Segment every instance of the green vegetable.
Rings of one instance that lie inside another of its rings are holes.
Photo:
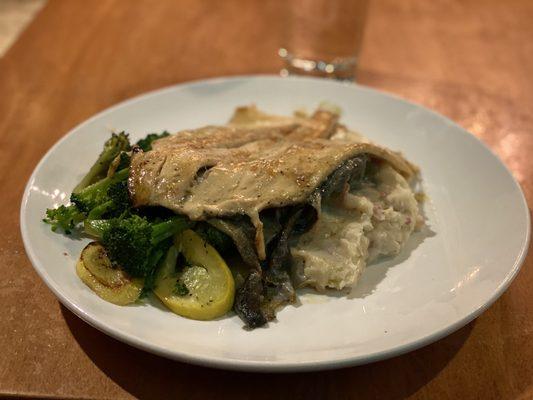
[[[172,244],[171,238],[176,234],[181,232],[188,227],[188,222],[184,217],[175,216],[161,222],[151,222],[144,218],[137,215],[131,215],[124,218],[113,218],[109,220],[86,220],[86,232],[98,238],[106,249],[111,261],[115,264],[120,266],[133,277],[148,277],[152,274],[160,260]]]
[[[129,168],[131,161],[131,156],[126,152],[124,151],[120,153],[119,163],[116,169],[117,171],[121,170],[125,168]]]
[[[73,205],[68,206],[62,205],[55,209],[46,209],[46,217],[42,220],[46,223],[50,224],[52,231],[56,232],[58,228],[62,229],[66,234],[70,234],[77,224],[81,222],[85,219],[85,215],[77,209],[77,207]]]
[[[108,188],[106,194],[106,200],[104,200],[98,205],[91,209],[88,215],[88,219],[100,219],[104,214],[112,217],[121,215],[130,209],[131,203],[129,196],[128,188],[126,179],[112,184]]]
[[[87,187],[81,191],[76,193],[72,193],[70,200],[81,212],[88,213],[94,208],[108,201],[109,199],[108,194],[108,190],[110,186],[121,181],[125,181],[128,177],[129,173],[129,169],[124,169],[119,171],[111,177],[103,179]]]
[[[175,246],[169,247],[166,256],[158,268],[155,286],[153,290],[155,294],[161,301],[166,306],[173,312],[184,317],[200,320],[211,320],[227,313],[232,308],[235,291],[235,283],[231,271],[225,262],[214,248],[208,244],[192,230],[188,229],[175,237]],[[186,296],[176,293],[176,281],[184,282],[190,294]],[[178,258],[178,251],[182,254],[189,265],[182,268]],[[180,270],[176,271],[177,263]]]
[[[138,141],[135,145],[139,146],[144,152],[152,150],[152,145],[154,141],[170,135],[170,133],[166,131],[163,131],[163,132],[159,134],[155,133],[148,134],[146,137]]]
[[[60,227],[66,234],[70,234],[77,224],[89,217],[96,218],[104,214],[113,212],[118,214],[129,208],[129,198],[125,184],[129,173],[129,169],[123,169],[111,177],[103,179],[85,188],[79,192],[71,195],[71,204],[67,206],[63,205],[55,209],[47,209],[46,216],[43,221],[51,225],[51,229],[55,231]]]
[[[178,280],[177,279],[173,293],[179,296],[185,296],[189,294],[189,290],[186,285],[182,281]]]
[[[110,138],[105,142],[104,147],[98,158],[89,171],[75,188],[74,187],[73,193],[78,193],[90,185],[106,177],[110,165],[115,158],[123,151],[129,151],[131,148],[127,134],[121,132],[117,134],[113,133]]]
[[[91,242],[84,248],[76,265],[76,273],[85,284],[99,296],[106,301],[119,305],[124,305],[134,303],[139,297],[144,286],[144,280],[139,278],[131,278],[120,268],[113,266],[107,255],[105,248],[99,243],[95,242]]]

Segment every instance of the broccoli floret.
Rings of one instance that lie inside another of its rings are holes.
[[[128,190],[127,181],[123,180],[112,184],[107,189],[106,196],[100,199],[100,204],[91,209],[88,215],[88,219],[101,219],[104,215],[108,218],[121,216],[122,214],[130,211],[131,203]]]
[[[126,152],[124,151],[120,153],[119,162],[119,163],[116,169],[117,171],[121,170],[125,168],[129,168],[131,161],[131,156]]]
[[[106,249],[112,262],[120,266],[133,277],[147,277],[151,275],[160,260],[171,245],[173,236],[187,228],[188,223],[185,218],[177,216],[172,217],[162,222],[150,222],[145,218],[135,215],[131,215],[124,218],[113,218],[109,220],[91,220],[86,223],[87,233],[97,237]]]
[[[131,206],[131,202],[128,189],[128,184],[126,180],[120,181],[110,185],[107,191],[107,195],[112,202],[114,203],[115,207],[121,210],[126,210]]]
[[[117,134],[113,133],[110,138],[105,142],[103,150],[96,161],[78,185],[74,188],[73,192],[77,193],[92,184],[106,177],[111,162],[123,151],[129,151],[131,148],[127,134],[121,132]]]
[[[97,219],[106,212],[118,207],[120,209],[123,205],[124,190],[127,190],[127,180],[129,173],[129,169],[124,169],[117,172],[111,177],[105,178],[89,186],[77,193],[72,193],[70,200],[79,210],[87,215],[91,219]],[[115,200],[118,200],[118,205],[115,204]]]
[[[207,242],[215,248],[219,253],[224,254],[228,252],[233,249],[233,241],[229,236],[217,229],[207,223],[202,222],[197,225],[195,229],[196,233],[200,236]]]
[[[43,221],[51,225],[54,232],[59,226],[66,234],[70,234],[73,228],[79,223],[83,221],[87,218],[98,218],[107,213],[113,212],[113,215],[118,215],[129,208],[129,200],[126,181],[129,174],[129,170],[125,169],[118,172],[111,177],[103,179],[89,186],[77,193],[72,194],[70,200],[72,204],[65,206],[63,205],[55,209],[48,209],[46,212],[46,217]]]
[[[86,216],[74,205],[64,206],[66,205],[62,205],[57,208],[53,209],[48,209],[46,212],[46,216],[42,221],[51,225],[51,229],[55,232],[60,227],[66,234],[70,234],[77,224],[81,222]]]
[[[139,146],[144,152],[152,150],[152,144],[154,141],[170,135],[170,133],[166,131],[163,131],[163,132],[159,134],[155,133],[151,133],[149,134],[144,138],[138,141],[135,145]]]
[[[143,276],[144,265],[152,247],[151,238],[153,228],[147,220],[137,216],[131,218],[110,220],[109,228],[105,229],[102,236],[102,242],[108,253],[113,261],[124,268],[134,276]]]
[[[111,162],[111,163],[108,168],[107,173],[107,177],[112,177],[116,172],[130,167],[131,161],[131,157],[130,153],[123,151]]]

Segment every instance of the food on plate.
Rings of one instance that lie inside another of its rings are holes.
[[[95,242],[91,242],[84,248],[76,265],[76,271],[81,280],[103,299],[112,303],[119,305],[125,305],[134,302],[138,299],[143,287],[143,280],[138,278],[132,278],[120,268],[114,268],[107,255],[105,248],[99,243]]]
[[[97,240],[83,250],[77,269],[82,280],[103,299],[119,304],[130,303],[152,291],[170,310],[185,317],[204,320],[219,317],[233,309],[249,328],[261,327],[274,318],[279,308],[296,300],[296,288],[306,286],[322,291],[327,289],[342,290],[354,287],[367,264],[381,257],[398,255],[412,233],[423,223],[414,187],[418,180],[418,169],[401,155],[378,145],[341,125],[338,110],[322,107],[310,115],[300,111],[289,117],[266,114],[253,106],[237,108],[228,124],[181,131],[175,134],[151,134],[131,147],[125,133],[111,135],[95,165],[73,192],[70,204],[47,210],[46,222],[68,234],[82,225],[85,233]]]
[[[155,295],[171,310],[180,315],[195,319],[208,320],[224,315],[231,310],[233,304],[235,288],[233,276],[228,266],[216,250],[192,230],[187,230],[177,237],[175,245],[171,247],[157,273],[156,282],[154,289]],[[184,259],[183,268],[178,274],[175,269],[180,254]]]

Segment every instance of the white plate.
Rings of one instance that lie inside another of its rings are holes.
[[[476,138],[447,119],[427,109],[365,87],[325,80],[258,76],[211,80],[175,86],[138,97],[104,111],[75,128],[49,151],[37,166],[27,185],[21,208],[21,229],[27,253],[38,273],[63,304],[85,321],[111,336],[137,347],[171,358],[197,364],[233,369],[267,371],[314,370],[360,364],[397,355],[430,343],[463,326],[481,313],[503,293],[517,273],[525,256],[530,234],[529,212],[518,184],[498,158]],[[422,169],[425,190],[429,198],[426,207],[429,228],[434,234],[416,233],[406,250],[396,258],[367,267],[359,284],[350,296],[323,296],[308,294],[301,296],[302,305],[285,307],[278,315],[278,322],[270,323],[268,328],[245,331],[236,315],[205,323],[184,319],[165,310],[155,302],[140,306],[119,307],[101,300],[76,277],[74,264],[86,240],[73,240],[52,232],[41,220],[46,209],[68,201],[70,191],[95,159],[111,129],[126,130],[136,139],[154,131],[182,129],[226,122],[235,107],[253,103],[268,111],[287,114],[300,107],[315,108],[322,100],[337,104],[343,109],[343,122],[379,143],[402,152]]]

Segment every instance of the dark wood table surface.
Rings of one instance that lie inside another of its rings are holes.
[[[108,106],[142,92],[185,81],[216,76],[259,73],[278,73],[280,65],[276,52],[281,43],[283,1],[161,1],[67,1],[50,1],[0,62],[0,227],[0,394],[65,398],[182,398],[190,400],[215,398],[294,399],[324,398],[383,399],[528,399],[533,397],[533,253],[528,256],[522,270],[509,289],[485,314],[450,336],[412,353],[370,365],[325,372],[294,374],[251,374],[208,369],[170,361],[135,349],[110,338],[81,321],[61,305],[35,273],[24,251],[19,231],[19,207],[24,185],[39,159],[55,141],[80,122]],[[447,115],[488,144],[510,168],[523,187],[529,204],[533,204],[533,1],[527,0],[498,1],[494,0],[375,0],[371,4],[358,77],[361,83],[403,96]]]

